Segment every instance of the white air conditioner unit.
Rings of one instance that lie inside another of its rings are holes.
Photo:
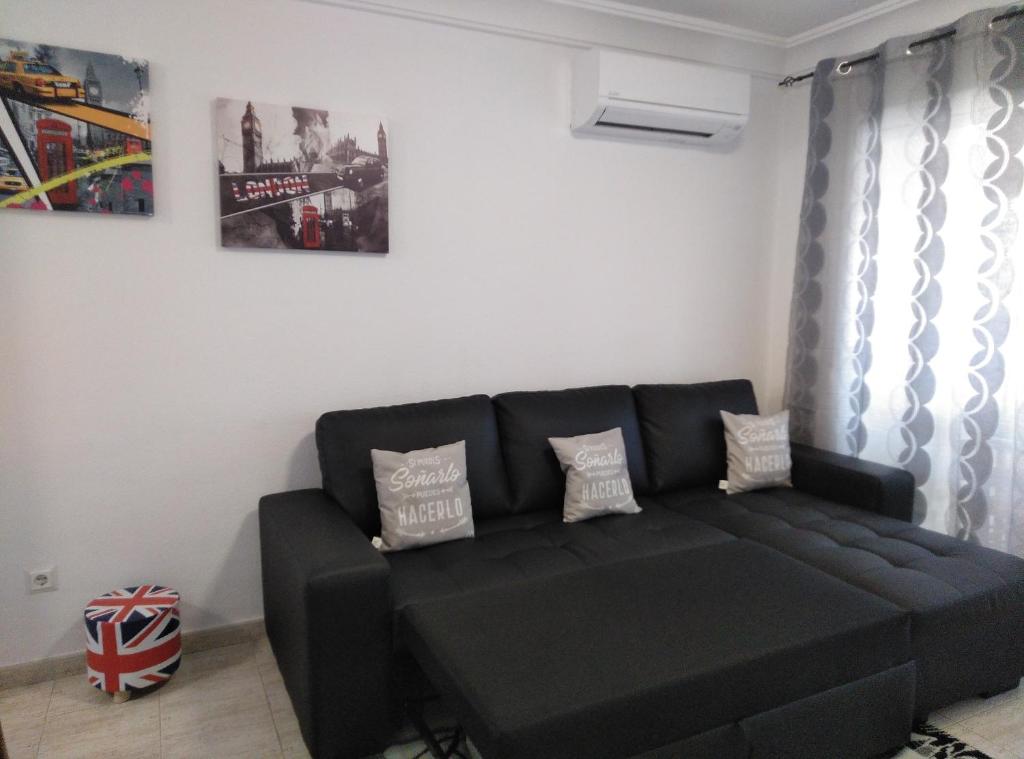
[[[721,144],[736,140],[749,118],[751,82],[750,75],[702,65],[606,50],[592,49],[579,54],[574,64],[571,130],[576,134],[693,144]]]

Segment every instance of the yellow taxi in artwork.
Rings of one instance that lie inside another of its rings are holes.
[[[0,193],[6,194],[9,193],[19,193],[28,190],[28,184],[21,176],[0,174]]]
[[[39,60],[31,58],[23,51],[15,51],[0,62],[0,89],[14,96],[55,99],[84,99],[85,93],[82,84],[77,78],[65,76],[53,66]]]

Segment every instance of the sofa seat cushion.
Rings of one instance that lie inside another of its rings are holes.
[[[513,516],[485,520],[478,523],[475,539],[452,542],[386,555],[391,567],[391,584],[393,603],[397,612],[410,603],[479,590],[493,589],[540,577],[548,577],[599,565],[670,551],[680,551],[736,540],[732,536],[718,529],[670,510],[652,499],[638,496],[643,511],[634,515],[611,515],[571,524],[563,523],[561,507]]]
[[[743,540],[703,548],[657,555],[497,589],[406,606],[398,631],[485,757],[620,757],[643,753],[898,667],[909,661],[909,624],[905,611],[764,546]],[[908,714],[913,699],[912,682],[904,678],[891,706]]]
[[[905,609],[912,614],[915,655],[919,658],[919,692],[921,709],[933,708],[977,693],[992,677],[993,668],[1004,667],[1018,679],[1024,671],[1024,597],[1024,560],[1016,557],[959,540],[891,518],[833,502],[787,487],[729,496],[708,488],[658,496],[663,505],[734,535],[767,545]]]

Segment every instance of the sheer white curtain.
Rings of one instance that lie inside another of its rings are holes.
[[[1014,5],[969,15],[950,27],[886,43],[876,51],[878,59],[851,67],[843,64],[864,55],[821,61],[814,76],[807,171],[792,314],[787,392],[796,440],[906,468],[916,477],[915,521],[944,532],[1024,556],[1024,271],[1024,196],[1024,17]],[[922,37],[956,32],[925,44],[910,45]]]

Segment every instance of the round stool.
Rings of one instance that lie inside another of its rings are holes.
[[[98,689],[112,694],[116,702],[126,701],[132,692],[168,680],[179,666],[181,653],[180,622],[178,606],[179,594],[174,590],[160,585],[142,585],[115,590],[92,600],[84,611],[87,636],[86,662],[89,682]]]

